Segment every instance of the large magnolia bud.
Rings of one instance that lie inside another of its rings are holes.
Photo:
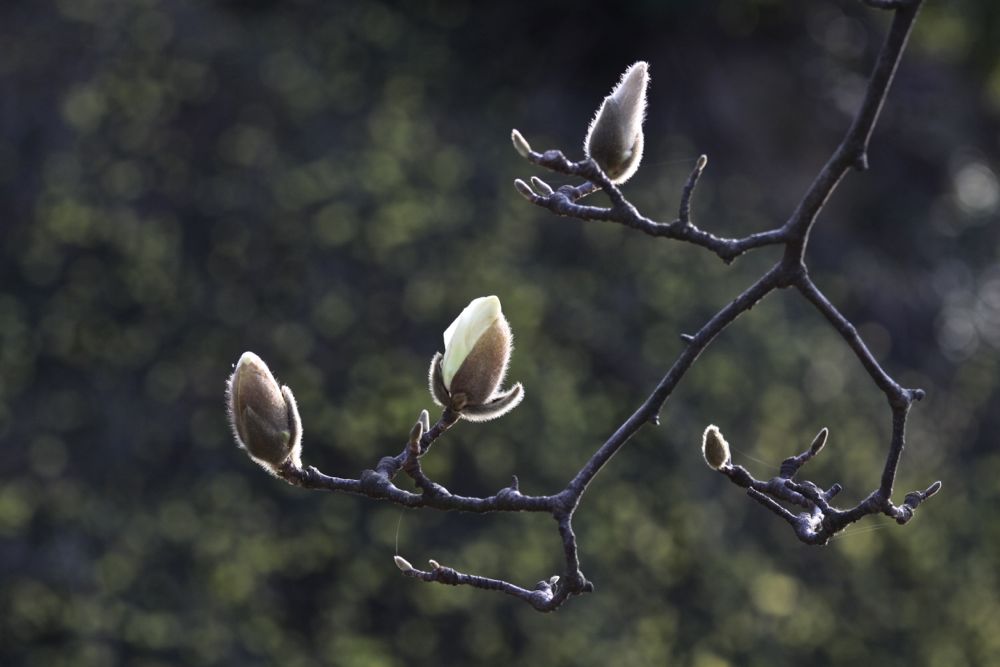
[[[474,299],[444,332],[445,352],[436,354],[432,360],[430,372],[431,393],[438,404],[460,412],[463,417],[472,421],[483,421],[499,417],[515,407],[523,399],[523,389],[519,382],[503,393],[499,389],[506,372],[512,349],[512,337],[510,327],[502,313],[500,301],[495,295]]]
[[[237,444],[248,452],[252,459],[267,469],[272,470],[289,461],[296,467],[302,467],[300,462],[302,427],[294,395],[287,386],[280,386],[263,361],[252,352],[244,352],[227,384],[227,403],[230,421]]]
[[[646,105],[646,92],[649,79],[647,62],[639,61],[628,68],[617,85],[603,101],[589,127],[584,146],[586,155],[595,160],[613,183],[624,183],[636,172],[642,157],[644,142],[642,127]]]

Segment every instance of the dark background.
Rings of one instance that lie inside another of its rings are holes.
[[[269,477],[234,447],[222,411],[224,380],[243,350],[258,352],[296,393],[305,425],[305,462],[347,477],[399,450],[420,408],[431,407],[425,372],[445,328],[472,297],[498,294],[518,340],[510,377],[526,385],[526,402],[497,423],[458,425],[428,455],[424,469],[455,492],[489,495],[518,474],[525,493],[554,493],[648,393],[681,349],[678,333],[692,331],[773,262],[779,251],[766,248],[727,267],[707,251],[612,226],[557,218],[522,201],[511,179],[542,173],[518,158],[508,139],[514,126],[537,148],[560,147],[577,159],[590,115],[629,63],[647,59],[652,73],[644,165],[623,190],[648,216],[671,220],[684,179],[701,152],[711,158],[693,205],[697,224],[720,235],[742,235],[780,225],[844,133],[889,20],[858,2],[656,2],[466,6],[458,3],[7,0],[0,13],[0,664],[45,666],[526,664],[531,665],[989,665],[1000,655],[1000,455],[997,450],[1000,325],[1000,6],[989,0],[927,3],[872,141],[869,173],[849,175],[820,218],[808,256],[815,280],[855,323],[892,376],[929,394],[914,410],[894,500],[939,478],[945,488],[903,529],[883,517],[868,518],[822,549],[800,545],[786,525],[703,465],[698,447],[705,424],[717,423],[736,449],[734,459],[763,477],[828,425],[831,443],[806,472],[819,483],[843,482],[845,502],[855,503],[877,485],[891,424],[884,399],[839,338],[796,293],[776,293],[725,332],[689,373],[663,411],[661,427],[643,430],[594,482],[576,518],[583,568],[598,590],[547,616],[497,593],[424,584],[401,576],[391,561],[396,549],[417,565],[428,560],[529,585],[559,571],[561,547],[551,518],[531,515],[476,516],[403,511],[371,500],[298,490]]]

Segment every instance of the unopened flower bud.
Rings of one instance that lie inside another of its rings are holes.
[[[252,352],[244,352],[227,383],[227,404],[230,421],[237,444],[248,452],[252,459],[267,469],[273,471],[279,466],[290,461],[296,468],[300,467],[302,426],[294,396],[288,386],[280,386],[263,361]]]
[[[519,382],[506,391],[498,391],[505,376],[512,349],[512,337],[509,325],[502,313],[499,299],[495,296],[476,298],[468,305],[444,333],[445,352],[436,354],[432,360],[429,379],[432,396],[439,405],[454,410],[470,421],[484,421],[501,416],[518,405],[523,397],[523,389]]]
[[[644,142],[642,127],[646,105],[646,92],[649,79],[647,62],[639,61],[628,68],[617,85],[603,101],[589,127],[584,146],[586,155],[595,160],[613,183],[624,183],[636,172],[642,157]]]
[[[513,129],[511,135],[512,142],[515,149],[522,157],[526,158],[530,157],[532,150],[529,144],[517,129]]]
[[[702,448],[705,461],[712,468],[717,470],[720,469],[728,463],[730,459],[730,450],[727,442],[716,425],[710,425],[704,430]]]

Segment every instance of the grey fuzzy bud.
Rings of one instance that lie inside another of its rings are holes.
[[[532,150],[529,144],[517,129],[513,129],[511,135],[512,142],[515,149],[522,157],[526,158],[530,157]]]
[[[810,453],[815,456],[825,447],[828,438],[829,430],[825,427],[818,432],[810,446]]]
[[[730,447],[718,428],[714,425],[710,425],[704,430],[702,448],[704,458],[709,467],[718,470],[724,467],[730,461]]]
[[[394,561],[398,568],[403,572],[412,572],[415,568],[404,558],[398,555],[394,556],[394,557]]]
[[[244,352],[227,382],[226,396],[229,419],[237,445],[246,450],[254,461],[273,472],[284,463],[291,462],[296,468],[300,467],[302,426],[294,396],[288,387],[279,385],[264,362],[252,352]]]
[[[529,201],[533,201],[534,197],[538,195],[534,192],[531,188],[524,180],[518,178],[514,180],[515,187],[522,196]]]
[[[644,142],[642,127],[646,105],[646,93],[649,79],[647,62],[639,61],[628,68],[617,85],[603,101],[589,127],[584,145],[585,153],[597,163],[613,183],[620,184],[628,180],[637,170],[642,157]]]
[[[530,180],[532,185],[540,192],[545,196],[553,194],[554,191],[553,188],[544,181],[536,176],[532,176]]]

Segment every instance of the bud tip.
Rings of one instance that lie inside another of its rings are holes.
[[[513,129],[511,135],[512,144],[517,152],[524,158],[529,158],[532,151],[530,145],[523,136],[517,129]]]

